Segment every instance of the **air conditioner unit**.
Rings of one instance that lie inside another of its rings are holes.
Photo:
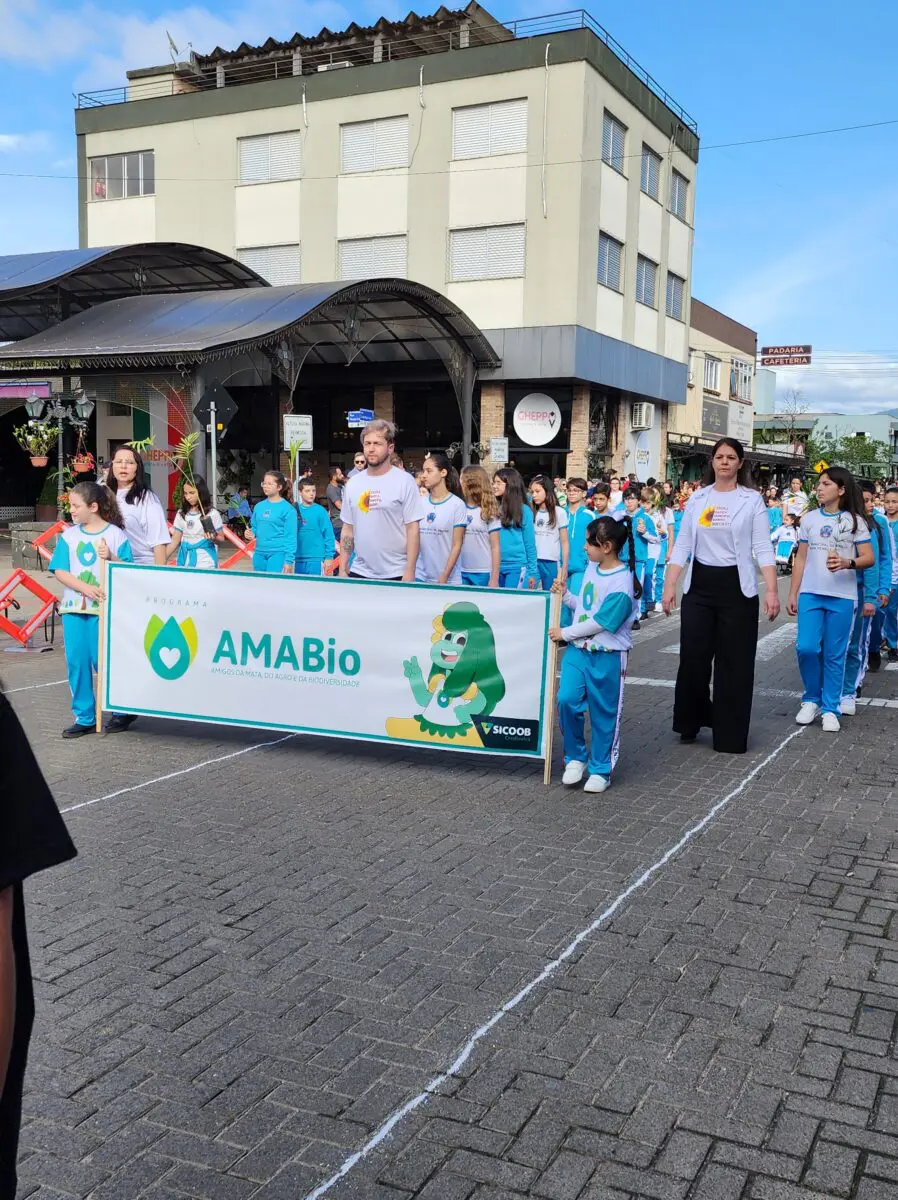
[[[316,68],[318,72],[324,72],[336,69],[350,68],[353,64],[350,60],[342,60],[336,62],[320,65]]]
[[[638,402],[631,405],[630,424],[631,430],[647,430],[652,428],[654,423],[654,404],[647,402]]]

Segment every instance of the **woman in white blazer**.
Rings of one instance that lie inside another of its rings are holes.
[[[752,485],[741,442],[723,437],[713,448],[706,486],[696,491],[687,503],[665,581],[662,603],[666,615],[676,606],[676,584],[684,569],[679,670],[676,683],[673,728],[684,742],[694,742],[702,726],[712,728],[714,750],[726,753],[745,753],[751,714],[759,613],[759,600],[755,560],[761,569],[765,583],[764,612],[772,622],[779,613],[774,551],[770,541],[768,516],[762,498]],[[710,687],[713,669],[713,699]]]

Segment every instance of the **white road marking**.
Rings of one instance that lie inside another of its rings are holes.
[[[191,773],[197,770],[233,759],[260,749],[278,745],[297,736],[291,733],[273,740],[254,744],[236,751],[201,762],[177,771],[147,780],[138,784],[123,788],[99,797],[62,808],[62,812],[71,813],[120,796]]]
[[[687,830],[679,840],[612,901],[602,913],[571,940],[568,945],[519,991],[494,1012],[492,1016],[472,1034],[455,1059],[446,1069],[428,1082],[422,1090],[389,1116],[360,1148],[347,1157],[335,1173],[306,1195],[305,1200],[318,1200],[384,1142],[399,1123],[424,1103],[468,1061],[477,1045],[501,1021],[574,954],[578,947],[614,915],[621,906],[660,871],[698,834],[767,766],[775,759],[790,742],[803,733],[805,729],[801,728],[788,734],[771,753],[754,767],[733,790],[711,807],[701,819]]]
[[[11,689],[5,689],[4,694],[9,695],[21,692],[65,684],[69,681],[66,679],[46,683],[30,685]]]
[[[758,643],[756,659],[760,661],[768,661],[787,651],[794,644],[797,634],[797,622],[791,622],[781,626],[760,638]]]
[[[628,675],[626,681],[629,685],[653,687],[667,689],[675,689],[675,681],[667,679],[655,679]],[[753,694],[760,697],[778,699],[801,699],[803,692],[782,689],[757,688]],[[898,699],[885,699],[869,697],[858,697],[856,701],[858,706],[881,707],[889,709],[898,709]]]

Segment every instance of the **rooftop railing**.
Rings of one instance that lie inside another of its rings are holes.
[[[588,28],[688,129],[698,133],[697,121],[585,10],[579,9],[491,25],[463,24],[445,30],[410,29],[405,37],[388,38],[373,34],[349,40],[335,34],[332,43],[292,48],[285,46],[272,51],[212,60],[202,56],[159,73],[131,80],[127,86],[77,94],[77,108],[103,107],[137,100],[178,95],[271,80],[314,74],[322,71],[395,61],[435,53],[461,53],[473,47]]]

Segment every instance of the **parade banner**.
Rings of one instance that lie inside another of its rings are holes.
[[[550,705],[548,637],[550,595],[546,593],[113,564],[107,574],[101,684],[102,707],[108,711],[493,754],[545,757]]]

